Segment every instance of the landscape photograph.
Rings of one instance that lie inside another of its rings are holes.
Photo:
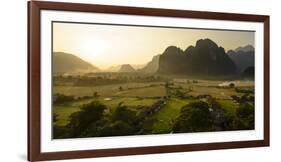
[[[86,23],[58,22],[52,22],[52,135],[53,139],[84,138],[147,135],[233,131],[255,130],[255,32],[248,31],[178,27],[152,26],[122,25]]]

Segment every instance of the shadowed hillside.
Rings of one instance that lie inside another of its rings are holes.
[[[157,56],[153,56],[152,60],[149,62],[148,62],[146,66],[139,70],[141,72],[149,73],[153,73],[157,72],[159,65],[159,61],[160,55],[155,55]]]
[[[94,72],[99,71],[99,69],[91,64],[72,54],[65,53],[61,52],[54,52],[53,55],[53,73],[57,74],[70,73],[79,73],[90,72]]]
[[[249,67],[253,67],[254,65],[255,58],[254,53],[255,53],[254,49],[255,48],[250,45],[248,45],[244,47],[238,47],[237,49],[228,51],[227,53],[232,60],[233,60],[237,67],[238,72],[240,73],[247,69]]]
[[[234,63],[230,58],[225,52],[224,48],[218,46],[216,43],[209,39],[201,39],[196,42],[195,48],[194,46],[190,46],[184,51],[181,49],[174,46],[171,46],[166,49],[162,55],[160,55],[159,62],[159,66],[158,73],[165,74],[180,74],[203,75],[209,75],[213,76],[222,75],[232,75],[236,74],[236,67]]]

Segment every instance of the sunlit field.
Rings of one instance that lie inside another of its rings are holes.
[[[136,118],[149,109],[160,100],[164,102],[159,109],[145,115],[142,120],[142,128],[139,134],[153,134],[172,133],[174,132],[173,128],[179,116],[180,116],[182,107],[196,101],[202,101],[211,105],[214,99],[224,114],[224,120],[234,120],[237,116],[237,111],[241,104],[234,96],[241,98],[244,96],[254,96],[254,82],[246,80],[237,81],[209,80],[189,80],[188,78],[180,79],[170,79],[166,78],[166,81],[158,81],[156,78],[153,82],[135,83],[123,81],[127,83],[102,85],[94,86],[85,85],[75,86],[75,83],[61,84],[53,87],[53,92],[56,97],[57,94],[70,97],[69,101],[57,102],[53,104],[54,115],[56,120],[53,125],[58,128],[63,127],[67,127],[70,123],[72,114],[76,112],[80,112],[82,106],[96,101],[106,106],[103,114],[108,117],[113,116],[117,107],[121,104],[131,111],[132,111]],[[247,103],[254,104],[254,100],[247,100]],[[53,78],[60,80],[62,76],[58,76]],[[229,86],[230,82],[234,84],[234,86]],[[225,130],[237,129],[233,127]]]

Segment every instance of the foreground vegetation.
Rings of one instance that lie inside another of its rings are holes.
[[[53,138],[57,139],[66,138],[89,137],[97,137],[152,134],[218,131],[243,130],[254,129],[254,85],[252,81],[234,81],[212,80],[176,79],[160,76],[156,76],[124,74],[100,74],[96,76],[85,76],[58,76],[54,77],[53,120]]]

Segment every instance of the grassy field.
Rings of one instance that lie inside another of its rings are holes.
[[[97,92],[100,96],[104,97],[115,96],[143,96],[147,97],[148,94],[152,97],[165,95],[165,91],[164,87],[160,85],[162,83],[125,83],[123,84],[104,85],[98,86],[89,86],[91,87],[85,86],[55,86],[53,90],[54,92],[53,91],[54,94],[58,93],[68,95],[79,97],[88,96],[92,96],[94,92]],[[122,91],[120,91],[120,87],[122,87]]]
[[[69,116],[73,113],[79,111],[80,111],[80,107],[84,104],[90,103],[92,101],[97,100],[94,98],[90,99],[86,99],[76,100],[76,101],[54,106],[54,112],[57,116],[57,120],[58,120],[55,124],[59,126],[65,126],[69,121]],[[122,102],[123,104],[129,107],[136,107],[149,106],[153,104],[153,103],[157,101],[157,99],[149,98],[145,98],[127,97],[114,97],[116,98],[111,98],[111,100],[106,100],[103,98],[98,98],[98,102],[99,101],[104,104],[110,109],[114,109],[118,104]]]
[[[244,88],[246,87],[252,89],[254,88],[254,82],[250,81],[235,81],[231,82],[219,81],[212,81],[200,80],[195,83],[190,82],[182,83],[175,82],[174,87],[180,87],[185,90],[187,91],[191,91],[189,93],[189,95],[193,96],[206,95],[210,95],[218,99],[231,99],[231,97],[232,95],[241,96],[244,94],[236,92],[235,88],[229,88],[227,85],[230,83],[234,83],[235,85],[235,87]],[[218,85],[222,85],[221,87]]]
[[[216,98],[223,99],[231,99],[231,96],[234,95],[241,96],[242,94],[237,93],[234,88],[223,88],[209,87],[197,86],[193,86],[192,88],[192,92],[191,90],[190,95],[194,96],[205,95],[210,95]]]
[[[159,97],[166,96],[166,90],[164,86],[152,86],[154,87],[149,87],[139,88],[127,90],[120,91],[116,93],[115,92],[115,96],[119,96],[128,97],[128,96],[135,97]]]
[[[193,101],[191,100],[184,100],[176,98],[173,98],[169,99],[166,105],[157,113],[153,116],[151,117],[157,120],[156,121],[153,125],[153,133],[157,134],[158,133],[167,133],[171,132],[171,126],[173,125],[174,121],[178,116],[182,107],[186,105],[191,102]]]
[[[217,100],[221,106],[221,107],[226,113],[235,114],[236,110],[239,106],[239,104],[234,102],[233,100]]]
[[[234,80],[230,81],[218,80],[197,80],[181,79],[174,79],[173,82],[178,84],[189,85],[195,85],[207,87],[208,86],[213,86],[211,87],[222,85],[224,84],[227,85],[230,83],[234,83],[237,87],[247,87],[252,86],[254,85],[254,81],[244,80]]]
[[[57,120],[55,124],[55,125],[60,126],[64,126],[68,124],[69,122],[69,116],[73,113],[81,110],[80,109],[78,106],[72,106],[68,105],[66,106],[54,106],[53,111],[54,114],[57,115]]]
[[[85,99],[76,99],[73,101],[64,103],[59,105],[57,104],[53,106],[53,111],[57,116],[57,121],[54,125],[60,126],[64,126],[68,124],[70,115],[75,112],[80,111],[80,107],[84,104],[89,103],[94,100],[97,100],[104,104],[109,108],[108,112],[110,112],[121,102],[130,108],[138,108],[149,107],[162,97],[167,96],[167,89],[164,82],[148,82],[144,83],[130,83],[106,85],[94,86],[68,86],[66,85],[53,87],[54,94],[58,93],[75,97],[92,96],[92,97]],[[191,80],[173,80],[171,87],[175,89],[179,89],[183,92],[191,96],[196,97],[200,95],[210,95],[215,98],[216,98],[227,115],[234,115],[239,105],[231,99],[231,95],[241,96],[244,94],[236,92],[235,88],[225,87],[218,87],[222,84],[228,84],[230,82],[210,80],[196,80],[195,82]],[[165,106],[151,116],[149,116],[147,121],[150,121],[153,134],[164,133],[170,133],[173,125],[180,112],[181,108],[191,102],[197,99],[181,99],[171,95]],[[233,81],[236,87],[247,87],[254,88],[254,82],[248,81]],[[97,92],[98,98],[93,97],[94,92]]]

